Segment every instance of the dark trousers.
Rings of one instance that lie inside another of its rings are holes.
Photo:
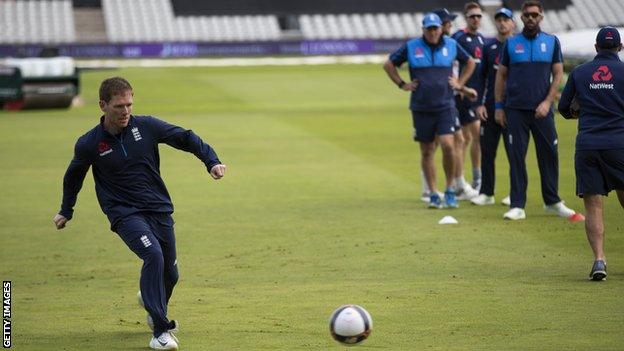
[[[482,159],[481,163],[482,181],[480,191],[480,193],[490,196],[494,196],[495,182],[495,162],[498,146],[502,135],[505,149],[507,155],[508,151],[508,147],[506,129],[494,121],[494,110],[492,105],[492,109],[487,108],[488,120],[481,123],[481,129],[480,142]]]
[[[154,336],[158,336],[169,328],[169,321],[167,317],[167,305],[179,276],[177,268],[175,240],[173,225],[173,220],[169,214],[163,213],[138,213],[123,218],[116,224],[114,229],[126,244],[143,262],[140,279],[140,289],[145,308],[154,321]]]
[[[541,188],[543,200],[546,205],[551,205],[560,201],[558,194],[558,143],[554,120],[554,115],[551,109],[548,116],[540,119],[536,118],[534,110],[521,110],[505,108],[507,120],[508,154],[510,164],[511,198],[511,208],[517,207],[524,208],[526,203],[526,191],[528,183],[528,179],[525,160],[529,141],[529,132],[533,135],[536,151],[541,182]]]

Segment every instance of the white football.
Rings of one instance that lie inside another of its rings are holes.
[[[363,307],[356,305],[343,305],[335,310],[332,314],[330,320],[330,332],[333,338],[337,341],[348,346],[357,344],[368,338],[372,330],[373,323],[370,315]]]

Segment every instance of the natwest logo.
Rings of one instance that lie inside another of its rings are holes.
[[[102,152],[106,151],[111,148],[110,147],[106,142],[103,141],[98,144],[98,152]]]
[[[416,58],[420,58],[424,57],[424,52],[422,48],[418,47],[416,47],[415,50],[414,54]]]
[[[604,65],[598,68],[596,72],[593,73],[592,77],[593,81],[610,81],[613,77],[612,73],[610,71],[608,66]]]
[[[104,141],[100,141],[98,145],[98,151],[100,156],[104,156],[112,152],[113,151],[109,144]]]

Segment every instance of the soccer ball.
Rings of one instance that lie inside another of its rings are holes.
[[[355,345],[368,338],[372,330],[373,323],[370,315],[363,307],[356,305],[343,305],[335,310],[331,315],[330,322],[330,332],[334,340],[348,346]]]

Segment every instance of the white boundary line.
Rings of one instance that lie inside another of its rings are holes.
[[[380,64],[387,61],[388,55],[352,55],[350,56],[315,56],[293,57],[269,57],[247,58],[196,58],[162,59],[158,58],[150,59],[112,59],[76,60],[76,66],[80,68],[112,68],[135,67],[217,67],[240,66],[279,66],[312,65],[347,64]]]

